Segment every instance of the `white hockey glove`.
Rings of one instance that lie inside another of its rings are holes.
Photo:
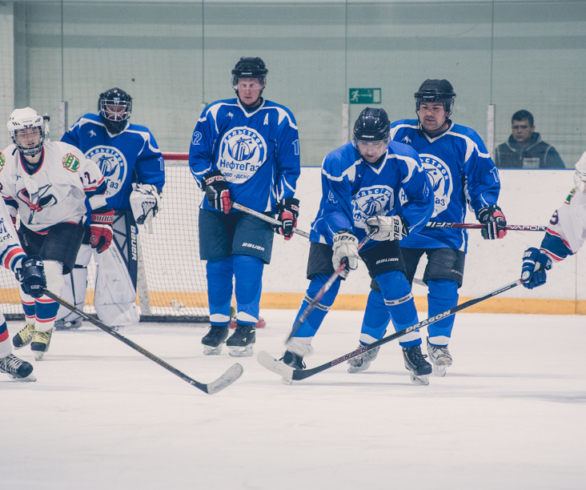
[[[161,209],[161,197],[158,188],[151,184],[144,184],[132,183],[133,190],[130,196],[130,203],[133,214],[137,224],[144,224],[147,228],[149,234],[152,234],[152,228],[151,221]]]
[[[375,216],[371,217],[366,220],[366,231],[369,235],[373,230],[377,232],[371,237],[372,240],[381,241],[387,241],[399,240],[409,235],[409,231],[403,219],[399,216]]]
[[[346,263],[346,267],[340,275],[341,277],[346,278],[350,270],[355,270],[358,266],[359,257],[357,248],[358,244],[357,238],[348,230],[340,230],[333,236],[333,254],[332,261],[334,269],[337,270],[342,263]]]

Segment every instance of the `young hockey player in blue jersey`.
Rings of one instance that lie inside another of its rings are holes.
[[[405,265],[398,242],[421,230],[433,213],[433,196],[426,173],[416,152],[407,145],[389,140],[390,124],[387,114],[383,109],[365,108],[354,125],[354,141],[334,150],[325,157],[322,167],[322,201],[310,235],[311,245],[306,275],[311,281],[299,312],[299,317],[327,280],[342,263],[346,262],[347,268],[334,283],[288,343],[282,362],[297,369],[304,368],[303,357],[311,352],[311,342],[337,295],[342,278],[346,278],[350,270],[357,269],[359,257],[365,262],[371,277],[376,279],[382,290],[383,306],[398,331],[419,322],[410,286],[405,275]],[[412,377],[424,377],[430,373],[422,363],[419,335],[404,336],[402,344],[405,353],[406,365]],[[361,250],[357,251],[359,241],[373,230],[377,231]]]
[[[117,87],[100,94],[98,101],[98,115],[90,113],[83,116],[63,135],[62,141],[76,146],[90,159],[98,164],[107,182],[107,203],[115,210],[114,221],[114,242],[116,246],[94,256],[98,266],[94,303],[99,319],[111,326],[122,326],[138,323],[140,317],[135,303],[137,282],[137,256],[136,251],[137,223],[148,225],[160,208],[161,193],[165,182],[164,164],[163,157],[149,128],[129,123],[132,110],[132,97]],[[86,236],[72,273],[68,275],[60,295],[82,309],[85,301],[87,282],[87,268],[92,255]],[[81,318],[61,306],[55,328],[78,328],[81,324]]]
[[[447,80],[427,79],[415,94],[417,119],[395,121],[391,127],[391,140],[407,144],[417,151],[426,170],[433,189],[435,203],[430,225],[434,222],[464,222],[467,204],[473,209],[478,220],[486,226],[481,231],[483,238],[491,240],[504,238],[506,223],[505,216],[497,204],[500,188],[498,172],[479,135],[470,128],[458,125],[449,119],[456,95],[451,84]],[[463,229],[431,228],[427,227],[407,236],[401,243],[408,281],[412,282],[420,259],[423,254],[427,254],[427,264],[423,279],[428,287],[428,315],[432,316],[458,305],[458,290],[462,285],[468,234]],[[452,364],[452,357],[448,349],[455,317],[451,316],[429,326],[427,349],[436,375],[445,376],[447,367]],[[389,316],[384,307],[384,299],[379,287],[374,280],[362,329],[361,344],[369,344],[381,338],[389,321]],[[368,363],[354,367],[357,372],[368,368]],[[350,364],[362,364],[357,356]]]
[[[300,166],[298,131],[293,114],[285,107],[261,98],[268,72],[262,58],[241,58],[232,71],[232,82],[238,98],[218,101],[209,105],[202,114],[194,130],[189,155],[190,167],[193,175],[206,194],[199,213],[199,238],[201,259],[206,261],[211,329],[202,340],[205,355],[220,354],[224,340],[231,356],[252,356],[255,339],[255,325],[259,318],[259,305],[261,294],[261,282],[264,265],[270,262],[274,231],[270,225],[256,217],[231,209],[232,201],[267,215],[277,213],[282,225],[278,230],[287,240],[291,238],[298,214],[299,201],[294,197]],[[232,336],[226,341],[229,326],[233,276],[237,305],[237,326]]]

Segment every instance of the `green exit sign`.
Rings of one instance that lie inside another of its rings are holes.
[[[349,104],[381,104],[381,88],[349,88]]]

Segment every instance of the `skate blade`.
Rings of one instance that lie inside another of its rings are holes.
[[[9,376],[15,381],[20,382],[35,382],[38,380],[37,379],[32,372],[31,374],[30,374],[26,377],[21,377],[15,376],[10,374]]]
[[[223,344],[218,345],[220,346],[215,347],[209,346],[205,346],[204,344],[204,352],[203,350],[204,355],[208,356],[213,355],[220,355],[223,347]]]
[[[34,355],[36,361],[40,361],[42,360],[45,353],[44,351],[33,351]]]
[[[253,344],[249,344],[249,345],[242,347],[229,347],[229,355],[232,357],[249,357],[253,356]]]
[[[362,366],[357,366],[349,365],[347,369],[348,373],[356,373],[363,372],[369,369],[371,363],[369,362],[361,365]]]
[[[429,376],[427,375],[420,375],[420,376],[413,374],[415,373],[410,372],[410,378],[412,383],[416,385],[426,386],[429,385]]]
[[[444,377],[446,376],[447,368],[449,366],[434,365],[433,370],[433,374],[438,377]]]

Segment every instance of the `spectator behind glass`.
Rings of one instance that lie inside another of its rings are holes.
[[[507,142],[500,145],[496,148],[494,158],[495,163],[498,168],[522,168],[527,169],[548,168],[552,169],[561,168],[566,168],[559,154],[555,148],[542,140],[539,133],[535,132],[534,119],[532,114],[528,111],[524,110],[520,110],[515,113],[512,118],[512,133]]]

